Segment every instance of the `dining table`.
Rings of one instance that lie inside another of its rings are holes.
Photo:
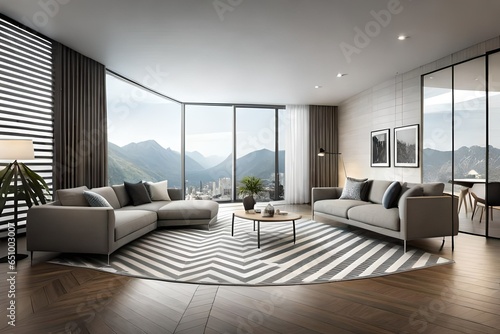
[[[469,190],[475,185],[473,184],[485,183],[487,179],[475,178],[460,178],[456,179],[452,179],[447,182],[453,185],[457,185],[462,186],[459,195],[459,201],[458,210],[459,212],[463,203],[464,205],[466,214],[468,210],[466,197],[468,197],[471,211],[473,207],[472,200]]]

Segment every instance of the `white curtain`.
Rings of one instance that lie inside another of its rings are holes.
[[[287,105],[286,108],[288,118],[285,151],[285,202],[288,204],[302,204],[310,202],[309,169],[309,105]]]

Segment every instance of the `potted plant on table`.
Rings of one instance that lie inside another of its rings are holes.
[[[238,191],[239,195],[247,195],[243,199],[243,203],[245,211],[253,210],[254,206],[256,202],[253,196],[258,194],[263,191],[264,191],[264,187],[261,179],[257,177],[253,176],[246,176],[241,179],[240,184]]]

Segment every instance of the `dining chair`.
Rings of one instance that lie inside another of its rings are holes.
[[[472,220],[477,209],[479,206],[481,209],[481,213],[480,217],[479,222],[481,222],[484,211],[486,204],[486,200],[485,195],[486,193],[485,188],[485,184],[475,184],[470,190],[470,194],[474,199],[474,203],[473,207],[471,220]],[[493,218],[493,209],[500,209],[500,182],[492,182],[488,184],[487,188],[488,194],[487,198],[488,202],[487,204],[490,208],[491,212],[491,221]]]

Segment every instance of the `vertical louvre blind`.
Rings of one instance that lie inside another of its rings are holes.
[[[0,17],[0,139],[33,139],[35,151],[35,160],[29,161],[23,161],[33,170],[43,177],[52,190],[53,160],[53,75],[52,42],[10,23]],[[13,219],[13,200],[7,202],[7,205],[0,217],[0,237],[5,235],[8,222]],[[28,209],[21,200],[19,208],[19,225],[24,227],[27,210]],[[2,160],[0,168],[4,168],[8,162]]]

